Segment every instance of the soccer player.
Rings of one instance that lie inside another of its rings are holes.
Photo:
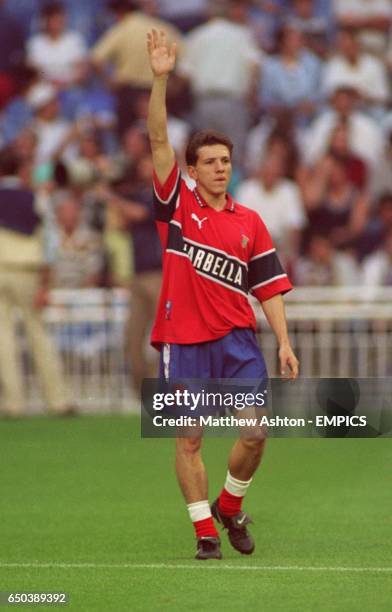
[[[262,379],[266,377],[265,363],[255,337],[255,317],[248,300],[248,290],[259,300],[268,321],[278,340],[281,374],[289,378],[297,378],[298,362],[289,343],[282,295],[292,287],[281,266],[267,230],[257,213],[235,202],[227,192],[231,174],[232,143],[225,135],[211,131],[198,132],[191,138],[186,151],[186,160],[190,177],[197,183],[192,192],[182,179],[167,132],[166,90],[168,78],[175,65],[176,44],[169,45],[165,33],[153,30],[148,36],[147,43],[152,71],[154,75],[149,105],[148,128],[153,157],[156,218],[164,251],[163,283],[151,342],[161,350],[161,375],[168,379]],[[242,554],[252,554],[255,544],[247,529],[250,519],[242,510],[242,502],[261,459],[265,441],[261,435],[252,437],[241,437],[235,444],[229,456],[227,477],[220,495],[210,508],[208,500],[207,476],[201,457],[201,437],[177,437],[176,450],[176,473],[196,533],[197,545],[196,559],[221,559],[220,542],[213,518],[226,529],[232,546]]]

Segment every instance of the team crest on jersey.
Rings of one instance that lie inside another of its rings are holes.
[[[241,235],[241,244],[242,248],[246,248],[249,242],[249,238],[246,235],[242,234]]]

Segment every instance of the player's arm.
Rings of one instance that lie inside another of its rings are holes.
[[[249,290],[260,302],[266,318],[278,341],[279,351],[280,369],[282,376],[295,379],[298,375],[298,361],[292,350],[288,334],[284,305],[282,295],[293,288],[279,260],[270,235],[265,225],[259,216],[255,212],[253,216],[254,226],[254,242],[248,265],[248,276]]]
[[[278,294],[261,303],[265,316],[277,339],[279,347],[280,372],[282,376],[294,379],[298,377],[299,363],[291,347],[288,332],[283,299],[281,294]]]
[[[147,45],[153,77],[153,82],[150,96],[147,123],[155,173],[160,183],[164,184],[171,172],[175,162],[175,156],[174,151],[168,139],[166,97],[167,83],[170,72],[174,69],[176,54],[176,43],[169,46],[165,32],[153,30],[147,35]]]

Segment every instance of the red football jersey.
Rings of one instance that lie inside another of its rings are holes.
[[[177,163],[163,186],[154,175],[154,199],[156,219],[164,253],[162,288],[152,338],[153,345],[158,347],[163,343],[193,344],[217,339],[227,334],[234,328],[256,328],[255,314],[247,298],[250,291],[261,303],[279,293],[284,293],[293,288],[279,261],[270,236],[263,222],[257,213],[236,202],[228,194],[226,208],[220,212],[207,205],[197,190],[190,190],[181,177],[179,168]]]

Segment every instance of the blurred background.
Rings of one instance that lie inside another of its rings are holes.
[[[388,0],[182,0],[65,0],[61,2],[34,0],[0,0],[0,413],[12,416],[49,410],[56,414],[137,409],[141,380],[156,373],[157,353],[147,345],[161,280],[161,252],[152,216],[152,166],[146,130],[148,95],[152,77],[148,63],[145,39],[150,28],[165,29],[178,46],[177,68],[168,85],[169,135],[188,184],[184,153],[189,136],[201,127],[225,131],[234,141],[234,169],[230,191],[238,201],[256,210],[266,223],[296,289],[287,296],[287,313],[293,344],[301,362],[302,376],[392,376],[392,118],[391,95],[392,55],[392,2]],[[271,375],[276,374],[276,344],[257,309],[261,340]]]

